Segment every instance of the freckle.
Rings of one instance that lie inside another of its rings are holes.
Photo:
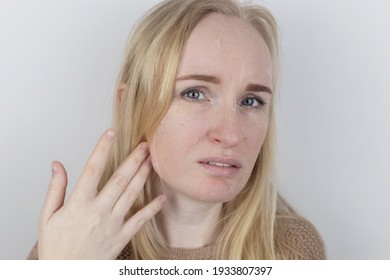
[[[181,126],[184,126],[184,123],[181,123]]]

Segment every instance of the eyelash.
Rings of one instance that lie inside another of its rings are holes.
[[[198,102],[196,101],[204,102],[209,100],[205,97],[205,94],[203,90],[198,88],[191,88],[184,90],[181,94],[181,96],[191,102]],[[191,93],[201,93],[199,94],[203,95],[203,99],[193,98],[195,97],[191,97],[187,96]]]
[[[206,97],[204,92],[205,91],[199,88],[190,88],[185,90],[179,95],[191,102],[204,102],[209,101]],[[249,107],[255,109],[259,109],[267,104],[261,97],[254,95],[249,95],[244,98],[240,103],[241,105],[245,107]],[[243,102],[244,101],[250,99],[251,99],[260,104],[255,106],[248,105],[244,105]],[[192,93],[199,93],[199,96],[203,95],[202,99],[187,96]]]
[[[255,109],[258,109],[266,105],[267,104],[263,99],[258,96],[252,95],[248,95],[250,96],[245,97],[243,101],[241,101],[241,104],[244,106],[248,106],[247,105],[243,105],[242,102],[245,100],[252,99],[259,103],[259,105],[257,106],[249,106],[247,107],[251,107]]]

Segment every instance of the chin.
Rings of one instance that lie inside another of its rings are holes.
[[[245,186],[248,178],[242,176],[238,177],[216,176],[205,176],[202,174],[187,174],[184,172],[178,172],[175,176],[160,176],[160,177],[164,183],[162,187],[163,192],[169,197],[181,199],[179,198],[181,197],[195,201],[213,203],[222,203],[227,202],[235,198],[242,190]],[[178,176],[179,173],[183,176]],[[168,174],[160,174],[164,175]]]
[[[200,184],[189,188],[184,192],[187,196],[193,198],[191,199],[204,202],[217,203],[222,203],[227,202],[235,198],[240,191],[241,191],[243,187],[241,188],[236,185],[232,184],[228,184],[219,182],[220,183],[204,184]]]

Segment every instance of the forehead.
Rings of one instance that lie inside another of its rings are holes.
[[[220,76],[222,78],[231,79],[238,76],[244,76],[252,82],[261,82],[270,86],[272,79],[272,61],[266,43],[256,29],[243,20],[237,17],[226,16],[221,14],[213,13],[208,15],[199,22],[190,35],[186,43],[183,51],[179,68],[179,75],[198,74],[207,74]]]

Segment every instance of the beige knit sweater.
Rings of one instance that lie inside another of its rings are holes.
[[[289,216],[285,217],[278,217],[278,230],[281,235],[284,244],[275,244],[276,258],[281,260],[282,252],[286,259],[305,260],[320,260],[326,258],[324,244],[319,234],[313,225],[306,220],[298,216]],[[216,259],[213,255],[214,248],[213,244],[205,247],[193,249],[177,248],[170,248],[161,254],[161,259],[170,260],[207,260]],[[128,244],[119,255],[116,259],[123,260],[133,259],[130,247]],[[26,259],[38,259],[38,248],[36,243]]]

